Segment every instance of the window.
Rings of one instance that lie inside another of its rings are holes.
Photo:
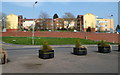
[[[107,28],[104,30],[107,31]]]
[[[43,29],[43,27],[40,28]]]
[[[59,25],[58,22],[57,25]]]
[[[53,26],[53,24],[50,25]]]

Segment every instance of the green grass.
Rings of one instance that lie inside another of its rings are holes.
[[[35,45],[42,45],[43,42],[46,41],[51,45],[73,45],[77,42],[75,41],[79,39],[80,40],[82,44],[95,44],[99,43],[99,41],[95,41],[83,39],[77,38],[64,38],[50,37],[36,37],[34,38],[35,42]],[[7,43],[17,44],[26,45],[31,45],[32,43],[32,38],[30,37],[0,37],[3,39],[1,40]]]

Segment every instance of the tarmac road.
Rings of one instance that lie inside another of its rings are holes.
[[[55,57],[52,59],[46,59],[46,60],[38,58],[38,54],[39,46],[35,46],[19,45],[15,45],[3,44],[3,49],[4,47],[7,51],[9,56],[10,62],[4,65],[2,65],[2,72],[5,73],[118,73],[118,54],[119,52],[117,50],[118,47],[116,45],[112,46],[112,52],[107,54],[98,53],[97,50],[97,46],[95,45],[86,45],[88,48],[88,54],[85,56],[78,56],[71,54],[71,53],[73,46],[74,45],[66,45],[62,46],[54,45],[53,47],[55,51]]]

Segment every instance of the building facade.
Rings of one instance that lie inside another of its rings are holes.
[[[113,19],[96,19],[97,23],[97,28],[96,26],[97,30],[98,31],[110,31],[110,29],[114,30],[114,23]]]
[[[20,15],[18,17],[18,29],[19,31],[24,30],[23,27],[23,23],[22,19],[23,21],[23,17],[24,16]]]
[[[95,32],[96,28],[96,16],[90,13],[87,14],[86,13],[83,17],[84,21],[84,31],[87,31],[88,28],[91,28],[91,31],[94,32]]]
[[[78,15],[77,18],[77,23],[76,30],[81,32],[84,31],[84,26],[83,19],[84,21],[83,16],[84,15]]]
[[[52,29],[52,23],[53,25],[52,20],[53,19],[36,19],[35,24],[35,30],[48,30]]]
[[[36,29],[39,30],[58,30],[67,29],[67,25],[70,30],[71,29],[75,29],[74,28],[76,21],[75,23],[74,19],[68,19],[70,20],[70,24],[69,22],[68,24],[68,20],[61,18],[58,18],[54,19],[37,19],[36,22]],[[69,24],[69,27],[68,25]]]
[[[35,27],[35,23],[33,19],[23,19],[22,21],[22,25],[24,29],[28,30],[32,29],[32,25],[33,26]]]
[[[17,31],[18,29],[18,16],[13,14],[9,14],[11,15],[6,16],[6,30],[9,31]]]
[[[64,28],[67,29],[73,29],[71,30],[75,29],[77,22],[76,18],[64,18]]]
[[[54,31],[55,30],[60,30],[64,28],[65,28],[64,19],[62,18],[57,18],[53,20]]]
[[[24,18],[24,20],[22,15],[16,16],[18,15],[11,14],[7,16],[6,21],[7,31],[12,30],[10,31],[14,30],[12,31],[16,30],[17,31],[18,29],[23,31],[24,30],[31,30],[33,27],[34,25],[36,31],[37,30],[57,30],[70,29],[74,30],[74,29],[81,32],[86,32],[89,28],[92,32],[99,31],[110,31],[110,29],[114,30],[114,20],[112,19],[96,19],[96,16],[90,13],[83,15],[78,15],[77,18],[59,18],[51,19],[53,18],[44,19],[38,18],[40,19],[28,19]]]

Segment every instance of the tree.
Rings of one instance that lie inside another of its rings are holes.
[[[118,32],[120,32],[120,25],[117,25],[116,30]]]
[[[6,25],[6,14],[2,12],[0,12],[0,28],[2,31],[4,27],[5,29]]]
[[[53,17],[53,30],[57,29],[55,28],[57,27],[55,22],[57,18],[59,18],[57,14],[54,14]],[[58,30],[60,29],[58,28],[57,28]]]
[[[64,14],[63,17],[66,22],[67,20],[67,27],[66,27],[68,31],[68,29],[70,24],[74,19],[75,21],[75,17],[72,13],[68,12]]]
[[[57,14],[54,14],[53,19],[59,18]]]
[[[116,30],[120,29],[120,25],[117,25]]]
[[[43,25],[39,27],[43,27],[44,30],[48,28],[45,27],[47,27],[46,23],[47,25],[47,20],[49,17],[48,13],[41,11],[43,12],[40,12],[39,18],[43,19],[41,20]],[[38,23],[37,25],[39,25]]]
[[[40,12],[39,18],[45,19],[49,18],[49,17],[48,13],[41,11],[43,12]]]
[[[87,27],[89,28],[85,31],[90,32],[92,31],[91,28],[92,27]]]

